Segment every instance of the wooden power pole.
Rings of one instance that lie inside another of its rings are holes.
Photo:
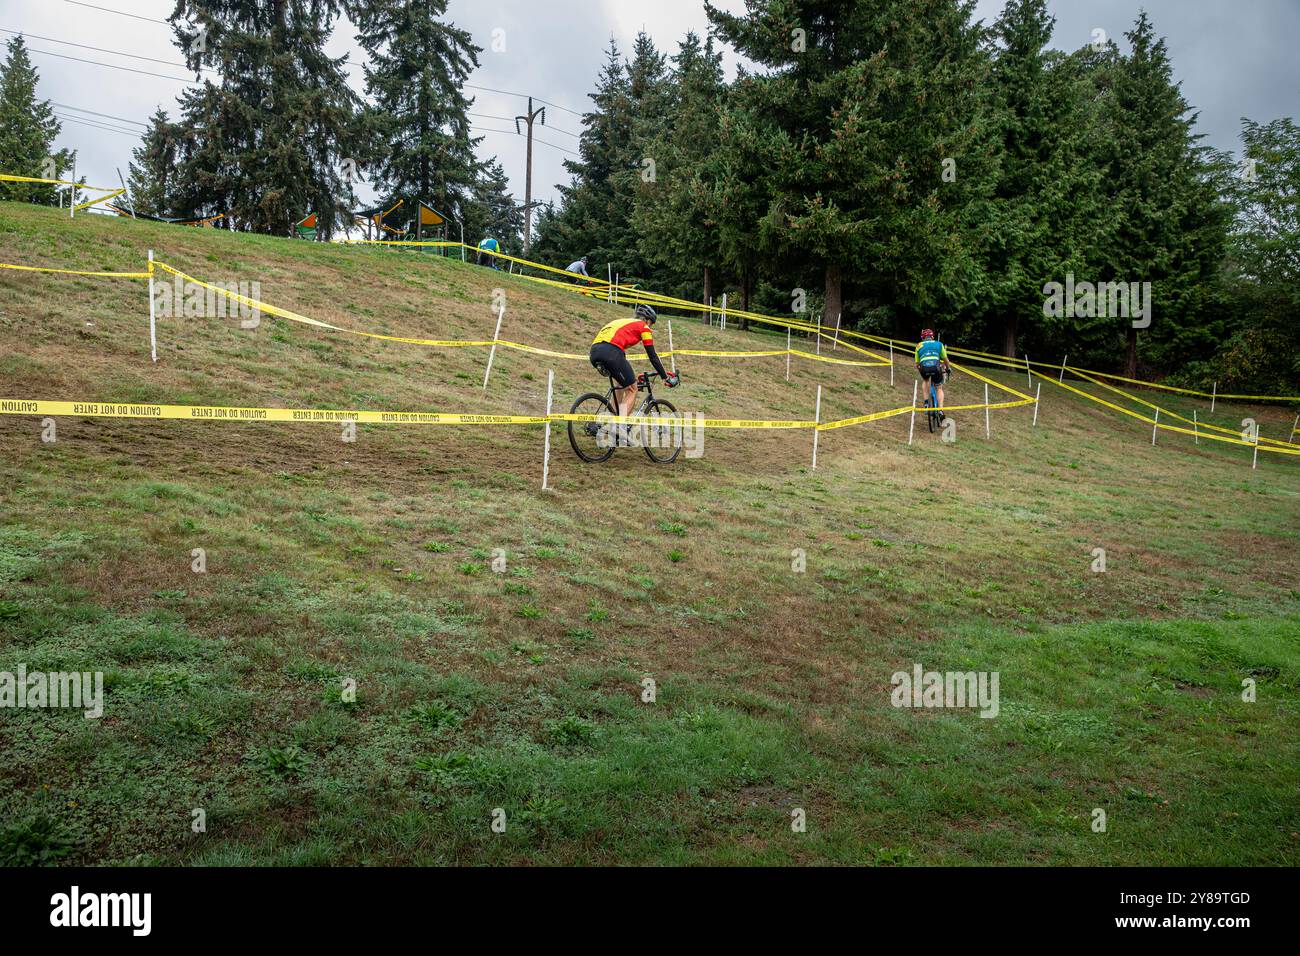
[[[532,97],[528,98],[528,114],[524,116],[516,116],[515,121],[517,134],[521,133],[519,125],[521,121],[527,123],[527,155],[525,209],[525,224],[524,251],[525,255],[529,254],[531,242],[532,193],[533,137],[534,122],[540,118],[541,125],[545,126],[545,108],[534,110]]]

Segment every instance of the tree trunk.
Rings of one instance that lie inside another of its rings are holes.
[[[752,271],[751,267],[747,265],[744,269],[742,275],[742,300],[741,305],[742,311],[746,312],[750,311],[753,285]],[[741,330],[748,330],[748,319],[742,316],[740,326]]]
[[[1014,359],[1017,355],[1017,315],[1012,311],[1004,316],[1002,333],[1002,355]]]
[[[1137,329],[1130,327],[1127,332],[1127,343],[1125,365],[1125,376],[1131,378],[1137,378]]]
[[[832,327],[842,312],[843,303],[842,296],[842,273],[839,264],[831,264],[826,267],[825,274],[825,308],[820,321],[822,328]]]
[[[710,303],[712,295],[712,276],[710,267],[705,266],[703,276],[703,287],[704,303],[707,307]],[[705,321],[708,321],[707,312],[704,317]]]

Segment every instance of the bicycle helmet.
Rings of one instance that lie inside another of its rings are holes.
[[[644,304],[640,304],[636,306],[634,314],[636,318],[645,321],[648,325],[653,325],[657,318],[657,313],[651,306]]]
[[[935,337],[932,329],[926,328],[921,331],[921,337],[924,341],[924,339],[932,339]]]

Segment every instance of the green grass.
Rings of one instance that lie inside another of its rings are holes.
[[[809,435],[709,432],[704,457],[664,469],[629,451],[600,467],[581,467],[553,433],[550,492],[540,492],[541,436],[537,430],[359,427],[353,444],[334,426],[59,420],[57,442],[40,441],[40,419],[0,416],[0,671],[103,671],[106,713],[0,709],[0,864],[1106,864],[1297,864],[1300,763],[1300,474],[1293,460],[1267,457],[1252,471],[1248,451],[1162,436],[1046,385],[1037,429],[1024,409],[995,413],[987,441],[981,413],[959,413],[956,444],[907,435],[906,418],[823,433],[813,473]],[[139,284],[0,274],[0,396],[537,414],[549,360],[501,353],[485,395],[481,350],[431,350],[354,340],[269,321],[253,334],[215,321],[163,322],[160,363],[148,362]],[[444,339],[491,335],[490,289],[504,282],[520,325],[502,334],[546,348],[577,352],[612,308],[438,258],[77,217],[0,203],[0,261],[136,269],[146,248],[207,278],[260,280],[266,299],[337,324]],[[796,362],[787,388],[783,360],[698,360],[673,401],[715,417],[807,418],[820,383],[827,418],[905,403],[903,376]],[[999,673],[999,715],[890,706],[893,673],[923,669]],[[762,340],[675,318],[679,347],[758,348]],[[1220,405],[1214,420],[1230,427],[1249,413],[1272,435],[1293,412]],[[599,385],[581,363],[555,362],[557,397]],[[956,378],[953,397],[973,400],[983,388]],[[1107,572],[1093,573],[1094,548],[1106,549]]]

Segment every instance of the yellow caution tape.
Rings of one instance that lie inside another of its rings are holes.
[[[313,423],[311,422],[440,425],[534,425],[548,423],[545,416],[490,415],[466,413],[440,413],[210,406],[167,405],[142,403],[110,403],[0,399],[0,415],[37,415],[59,417],[99,417],[168,420]]]
[[[561,413],[550,415],[551,421],[564,422],[604,422],[624,424],[642,424],[664,426],[679,423],[684,427],[739,429],[811,429],[817,427],[817,422],[810,420],[744,420],[699,418],[692,416],[683,416],[676,418],[669,416],[625,416]]]
[[[70,181],[21,176],[0,173],[0,181],[9,182],[39,183],[72,186],[82,190],[107,193],[100,198],[78,204],[74,208],[78,210],[102,203],[115,198],[125,193],[125,188],[94,187]]]
[[[149,272],[138,273],[126,272],[87,271],[40,267],[36,267],[6,263],[0,263],[0,268],[23,271],[100,277],[111,277],[141,279],[146,279],[150,276]]]

